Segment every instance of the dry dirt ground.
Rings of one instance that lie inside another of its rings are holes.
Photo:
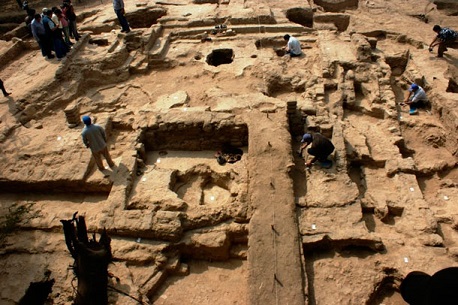
[[[110,236],[114,261],[108,270],[121,280],[109,279],[109,304],[293,304],[371,304],[406,305],[399,292],[400,281],[414,269],[430,274],[458,263],[458,94],[457,77],[458,49],[449,49],[443,59],[428,51],[434,23],[458,29],[458,7],[454,1],[400,0],[326,0],[304,1],[238,0],[206,1],[176,0],[148,1],[124,0],[132,32],[121,34],[110,0],[74,0],[81,39],[63,61],[45,59],[21,22],[24,16],[14,0],[6,0],[1,9],[0,76],[11,96],[0,98],[0,214],[2,222],[19,206],[29,207],[0,245],[0,304],[11,305],[19,301],[31,282],[42,281],[47,273],[56,281],[45,304],[71,304],[75,297],[76,279],[71,268],[73,261],[66,247],[60,219],[70,219],[75,211],[85,216],[90,233],[99,233],[105,228]],[[68,124],[83,115],[91,115],[109,134],[109,148],[116,165],[108,178],[98,171],[80,137],[83,126]],[[336,148],[330,170],[314,166],[309,171],[296,153],[302,133],[319,131],[332,140]],[[411,117],[407,108],[400,106],[412,81],[424,87],[432,106]],[[280,57],[274,50],[283,46],[286,32],[300,39],[304,55],[299,58]],[[220,166],[213,155],[226,143],[244,149],[241,161]],[[29,5],[36,9],[54,6],[59,2],[30,0]],[[226,31],[213,33],[219,23],[227,26]]]

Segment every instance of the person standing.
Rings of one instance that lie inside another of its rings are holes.
[[[73,44],[70,40],[70,34],[69,23],[67,19],[63,13],[62,10],[58,9],[57,9],[55,13],[62,27],[65,40],[66,44],[69,46],[73,45]]]
[[[9,96],[10,95],[12,94],[8,92],[7,92],[4,86],[4,84],[2,80],[0,78],[0,89],[5,97]]]
[[[123,0],[113,0],[113,7],[118,19],[120,23],[122,28],[121,32],[129,33],[130,32],[130,28],[127,20],[125,16],[125,13],[124,4]]]
[[[42,18],[40,14],[35,14],[34,19],[31,24],[31,28],[32,34],[35,39],[39,45],[40,48],[42,53],[43,57],[48,57],[46,58],[51,59],[55,57],[51,52],[52,48],[51,42],[47,34],[44,26],[42,22]]]
[[[68,47],[64,41],[62,34],[62,30],[54,22],[51,18],[52,18],[53,11],[48,9],[44,13],[43,22],[47,35],[51,37],[56,55],[57,59],[60,61],[64,57],[65,57],[68,51]]]
[[[315,156],[310,160],[309,160],[304,164],[309,167],[318,160],[323,167],[330,167],[332,164],[328,158],[329,155],[333,152],[335,148],[331,141],[319,133],[311,134],[307,133],[303,135],[301,142],[302,144],[298,152],[301,156],[304,149],[311,144],[313,145],[307,150],[308,154]]]
[[[67,18],[69,26],[70,36],[71,37],[78,41],[81,37],[78,32],[77,27],[76,21],[77,17],[73,6],[71,2],[71,0],[64,0],[63,3],[62,11],[66,18]]]
[[[297,38],[294,37],[289,35],[290,34],[286,34],[285,36],[284,34],[284,40],[287,41],[287,44],[285,48],[286,52],[286,54],[288,54],[292,57],[298,57],[302,55],[302,51],[301,48],[300,43]]]
[[[105,169],[103,165],[102,158],[102,154],[107,162],[110,168],[113,168],[115,165],[110,155],[108,150],[105,130],[100,126],[96,124],[92,124],[90,116],[83,116],[82,120],[85,126],[82,132],[82,138],[84,145],[88,148],[90,148],[98,169],[103,172]]]
[[[429,102],[426,93],[423,88],[414,83],[413,83],[408,90],[409,94],[405,101],[400,105],[402,106],[406,104],[410,106],[409,114],[412,115],[418,114],[418,108],[419,108],[428,104]]]
[[[443,28],[438,25],[434,25],[433,30],[433,31],[437,33],[437,35],[434,39],[429,46],[429,50],[431,53],[434,47],[434,46],[438,45],[438,53],[437,57],[443,57],[443,52],[447,51],[447,47],[449,47],[453,45],[458,39],[458,32],[455,31],[445,27]]]
[[[64,22],[66,25],[68,31],[68,21],[64,18],[63,17],[62,11],[58,8],[53,6],[52,10],[53,14],[52,17],[52,21],[54,22],[58,29],[61,33],[61,38],[63,34],[63,36],[66,46],[67,44],[67,48],[69,51],[71,45],[69,41],[69,38],[66,33],[64,29]],[[68,33],[69,35],[69,30]]]

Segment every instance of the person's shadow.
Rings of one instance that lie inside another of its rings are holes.
[[[9,112],[14,116],[15,116],[21,111],[20,107],[18,107],[16,103],[14,98],[10,95],[4,98],[8,99],[7,100]]]

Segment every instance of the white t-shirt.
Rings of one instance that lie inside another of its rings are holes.
[[[299,55],[302,53],[300,43],[295,37],[291,36],[290,37],[288,41],[287,46],[291,53],[292,53],[295,55]]]
[[[55,24],[58,28],[62,28],[62,25],[57,16],[58,15],[53,14],[51,19]]]

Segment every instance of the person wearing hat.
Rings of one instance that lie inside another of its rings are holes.
[[[308,154],[314,157],[310,160],[306,161],[306,166],[309,167],[318,160],[321,164],[325,165],[330,163],[328,156],[333,152],[335,148],[331,141],[319,133],[309,134],[310,133],[305,133],[302,138],[301,143],[303,143],[300,148],[298,152],[301,156],[304,149],[312,143],[311,147],[307,150]]]
[[[82,132],[82,138],[83,142],[86,147],[91,149],[92,155],[93,155],[97,166],[99,170],[103,172],[105,169],[103,165],[102,158],[102,154],[110,167],[112,169],[115,165],[110,155],[107,147],[107,143],[105,131],[102,127],[96,124],[92,124],[90,116],[83,116],[82,120],[85,126]]]
[[[438,45],[438,53],[437,57],[443,57],[443,52],[447,51],[447,47],[451,47],[456,42],[458,42],[458,32],[455,31],[448,28],[444,27],[443,28],[438,25],[434,25],[433,30],[433,31],[437,33],[437,35],[434,39],[429,46],[429,50],[431,53],[434,47],[434,46]]]
[[[409,94],[404,103],[401,103],[401,106],[408,105],[410,106],[409,114],[412,115],[418,114],[418,108],[423,106],[429,103],[428,99],[425,92],[423,88],[418,85],[414,83],[408,88]]]

